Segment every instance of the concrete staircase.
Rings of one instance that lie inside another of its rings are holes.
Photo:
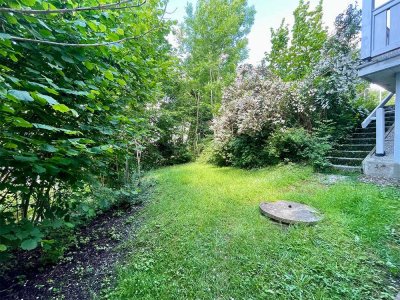
[[[375,121],[373,121],[365,130],[360,126],[352,134],[347,137],[338,145],[333,149],[327,158],[329,161],[332,168],[343,171],[354,172],[362,172],[362,162],[375,147],[376,126]],[[385,106],[385,112],[386,132],[390,129],[394,123],[394,106]]]

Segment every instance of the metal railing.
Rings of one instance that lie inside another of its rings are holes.
[[[390,93],[372,112],[362,123],[362,128],[366,129],[373,120],[377,121],[376,122],[376,156],[385,156],[385,137],[386,133],[385,114],[385,105],[391,100],[394,95],[393,93]]]

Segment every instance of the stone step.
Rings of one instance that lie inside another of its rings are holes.
[[[335,150],[330,153],[330,156],[335,157],[341,157],[358,158],[364,158],[368,156],[371,151],[367,150]]]
[[[376,139],[374,138],[352,138],[348,139],[348,142],[352,144],[374,144],[376,143]]]
[[[357,128],[355,132],[356,133],[373,132],[374,132],[376,131],[376,127],[374,123],[373,125],[371,125],[364,129],[362,128]],[[385,129],[387,131],[391,128],[393,124],[386,124]]]
[[[376,134],[376,132],[375,131],[371,132],[373,131],[369,132],[357,133],[353,133],[350,138],[375,138]]]
[[[359,151],[370,151],[375,147],[375,143],[371,144],[366,143],[364,144],[348,144],[350,143],[345,144],[337,145],[336,150],[341,150],[354,151],[352,150]]]
[[[359,166],[355,166],[339,165],[331,164],[330,167],[337,170],[347,172],[356,173],[360,173],[362,172],[362,168]]]
[[[327,157],[327,158],[332,164],[337,165],[357,166],[361,166],[364,159],[365,158],[357,158],[339,157]]]

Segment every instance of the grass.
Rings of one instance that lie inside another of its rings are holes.
[[[133,253],[124,264],[118,267],[117,286],[107,296],[111,299],[362,299],[393,299],[399,286],[400,264],[400,235],[399,230],[400,192],[393,188],[381,188],[353,181],[327,186],[320,184],[310,168],[298,166],[281,166],[253,171],[214,167],[197,163],[161,169],[149,175],[157,180],[156,189],[142,216],[143,226],[135,239],[127,242],[127,246]],[[313,227],[298,226],[288,227],[276,224],[260,215],[258,206],[261,201],[272,201],[277,199],[294,200],[311,205],[322,211],[325,217],[324,221]]]

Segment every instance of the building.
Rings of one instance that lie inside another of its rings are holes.
[[[400,0],[395,0],[387,1],[383,4],[377,7],[375,0],[363,0],[362,15],[362,34],[361,57],[363,62],[359,69],[359,76],[386,89],[390,92],[389,96],[385,98],[362,124],[364,129],[371,125],[373,120],[376,125],[376,147],[363,162],[363,170],[366,175],[400,179],[400,4]],[[394,117],[394,125],[387,128],[385,114],[385,107],[395,94],[399,96],[395,98]]]

